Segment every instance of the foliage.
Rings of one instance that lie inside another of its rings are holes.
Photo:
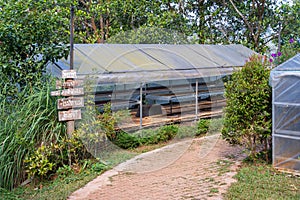
[[[178,125],[170,124],[172,125],[163,126],[159,128],[158,133],[157,135],[156,133],[156,138],[153,140],[156,141],[157,143],[161,142],[165,142],[168,141],[172,139],[176,136],[177,133],[179,128]]]
[[[31,152],[28,156],[24,161],[26,165],[27,170],[29,177],[46,178],[56,173],[61,174],[62,170],[65,169],[71,168],[70,164],[79,164],[81,160],[92,157],[87,151],[79,138],[79,136],[73,133],[71,138],[65,137],[55,143],[46,144],[42,143],[35,151]]]
[[[158,30],[160,29],[167,30],[171,33],[175,32],[195,39],[196,43],[205,44],[219,44],[240,43],[260,52],[265,52],[268,48],[267,44],[270,42],[277,43],[277,39],[279,34],[289,35],[294,34],[294,38],[298,38],[299,20],[299,1],[294,1],[292,5],[284,1],[279,2],[274,0],[264,0],[254,1],[250,0],[238,1],[196,1],[192,0],[182,1],[148,1],[144,0],[138,1],[125,0],[127,1],[114,0],[112,1],[101,1],[89,3],[89,1],[81,1],[77,4],[76,19],[76,37],[79,43],[94,43],[115,42],[142,43],[157,42],[161,43],[161,39],[146,39],[148,30],[154,29]],[[154,36],[160,38],[162,37],[150,32]],[[141,33],[140,37],[136,37],[137,33]],[[162,33],[166,36],[171,34]]]
[[[145,0],[135,1],[129,0],[95,1],[91,2],[86,0],[81,0],[76,6],[76,15],[75,24],[76,28],[75,35],[77,42],[82,43],[104,43],[106,40],[120,32],[124,32],[137,29],[140,27],[156,27],[176,30],[183,34],[186,29],[186,21],[182,13],[178,13],[177,2],[170,3],[162,1],[149,1]]]
[[[294,176],[279,172],[274,169],[268,165],[262,164],[257,166],[255,165],[249,165],[243,166],[235,177],[237,180],[237,182],[232,184],[229,189],[225,196],[226,199],[243,199],[247,200],[254,199],[295,199],[295,200],[300,198],[299,188],[300,182],[299,177]]]
[[[68,17],[65,7],[63,6],[68,5],[68,0],[66,0],[64,5],[60,5],[54,0],[49,1],[21,0],[13,0],[9,1],[0,1],[0,8],[1,9],[0,16],[0,78],[6,80],[6,90],[1,92],[8,96],[15,96],[18,91],[27,85],[42,84],[41,79],[47,63],[51,62],[63,57],[67,56],[68,51],[66,43],[68,42]]]
[[[47,178],[50,174],[55,172],[61,166],[71,163],[77,163],[81,160],[90,156],[85,149],[77,135],[73,135],[72,139],[67,137],[66,128],[64,123],[58,121],[57,116],[56,101],[56,97],[50,96],[50,91],[54,83],[45,78],[44,86],[36,87],[25,87],[21,93],[17,93],[19,98],[9,101],[5,95],[0,95],[0,159],[0,187],[11,189],[24,181],[27,175],[42,178]]]
[[[103,163],[99,162],[94,163],[91,167],[91,169],[93,172],[100,173],[108,169],[108,166]]]
[[[214,133],[220,133],[223,127],[223,118],[213,118],[215,119],[210,119],[210,123],[208,132],[213,134]]]
[[[181,33],[171,30],[164,29],[156,27],[140,27],[140,28],[132,30],[125,32],[120,32],[114,36],[113,36],[107,40],[108,43],[129,44],[187,44],[193,42],[188,40],[187,36]]]
[[[209,129],[209,120],[205,119],[200,119],[197,124],[197,134],[195,135],[201,135],[206,134]]]
[[[113,139],[114,144],[115,144],[120,147],[126,149],[132,149],[138,147],[140,144],[139,139],[136,137],[130,134],[123,132],[120,133],[119,132],[114,140]]]
[[[60,167],[56,170],[56,174],[57,174],[59,178],[64,178],[72,174],[73,174],[73,170],[72,170],[71,166],[67,165],[64,165]]]
[[[7,101],[6,96],[0,96],[0,113],[1,111],[0,120],[0,186],[9,189],[23,181],[25,177],[23,160],[27,156],[29,152],[34,150],[36,146],[42,142],[56,142],[65,137],[65,127],[63,123],[58,122],[56,106],[56,98],[50,96],[51,82],[44,82],[44,86],[31,88],[27,86],[22,93],[17,94],[21,97],[12,101]]]
[[[197,131],[197,127],[196,127],[193,122],[192,124],[188,125],[189,124],[182,124],[182,125],[178,127],[178,131],[175,137],[175,139],[190,138],[196,136]]]
[[[215,118],[213,119],[200,119],[197,123],[197,127],[196,136],[200,136],[206,134],[211,134],[220,133],[222,129],[223,123],[223,119],[221,118]]]
[[[254,157],[258,146],[263,142],[265,146],[265,150],[267,150],[269,140],[271,133],[271,89],[268,83],[270,70],[267,66],[268,63],[259,56],[255,56],[250,58],[250,59],[241,70],[233,73],[231,78],[225,85],[225,95],[227,99],[227,103],[225,110],[224,126],[222,130],[222,134],[225,139],[231,143],[236,144],[245,145],[250,151],[250,157]]]
[[[11,200],[20,199],[45,200],[48,199],[67,199],[70,194],[76,190],[82,187],[95,178],[101,173],[108,169],[117,165],[124,161],[129,159],[136,155],[131,152],[127,151],[116,151],[112,154],[108,154],[107,161],[108,165],[93,159],[81,160],[80,169],[76,171],[75,166],[71,166],[65,165],[59,168],[55,174],[59,176],[53,180],[48,180],[44,179],[39,182],[32,182],[25,186],[20,186],[10,191],[0,188],[0,199],[13,199]]]
[[[42,144],[30,157],[24,160],[25,163],[28,163],[28,173],[30,177],[33,177],[35,175],[42,177],[45,177],[51,171],[52,171],[55,165],[51,159],[50,161],[50,157],[52,153],[50,149],[44,145]]]
[[[276,66],[286,61],[296,55],[296,54],[300,52],[300,38],[297,40],[293,39],[295,38],[290,38],[289,40],[285,42],[281,48],[281,51],[276,52],[271,54],[271,58],[269,60],[272,64]]]
[[[177,135],[179,128],[177,125],[167,125],[159,128],[155,130],[150,129],[137,131],[136,133],[130,133],[122,132],[118,133],[116,137],[113,141],[114,143],[120,147],[125,149],[129,149],[136,148],[142,145],[151,145],[166,142],[172,139]]]

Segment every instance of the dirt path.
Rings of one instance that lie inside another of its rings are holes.
[[[150,200],[154,199],[158,200],[181,199],[222,199],[222,196],[226,191],[230,184],[236,180],[232,178],[235,175],[237,167],[244,156],[240,148],[230,146],[224,141],[220,139],[218,135],[186,141],[168,146],[161,149],[143,154],[108,171],[72,194],[69,198],[71,200],[79,199],[124,200]]]

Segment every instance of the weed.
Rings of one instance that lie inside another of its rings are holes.
[[[209,120],[205,119],[200,119],[197,125],[197,131],[196,136],[202,135],[207,133],[207,132],[209,128]]]
[[[219,160],[215,163],[218,165],[218,176],[220,176],[228,172],[230,172],[230,168],[229,170],[230,166],[234,163],[232,161],[228,160]]]
[[[219,192],[218,188],[211,188],[210,191],[210,193],[218,193]]]
[[[254,199],[296,199],[300,199],[300,178],[293,176],[288,176],[283,173],[279,173],[273,169],[270,165],[262,164],[258,165],[247,165],[240,169],[238,173],[235,177],[238,181],[232,184],[227,193],[226,196],[227,199],[243,199],[247,200]]]
[[[106,170],[107,168],[108,170],[108,166],[103,163],[99,162],[95,163],[94,163],[91,168],[92,171],[98,173],[100,173]]]

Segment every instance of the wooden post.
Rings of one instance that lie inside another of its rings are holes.
[[[74,66],[74,7],[72,4],[71,8],[70,25],[70,70],[73,70]],[[74,133],[75,127],[75,121],[73,120],[69,121],[67,121],[67,133],[71,138],[73,131]],[[74,79],[69,79],[72,80]]]
[[[70,12],[70,70],[73,70],[74,60],[74,42],[73,44],[74,38],[74,7],[72,4]],[[70,139],[72,136],[73,131],[74,133],[75,127],[75,121],[73,120],[69,120],[71,121],[67,121],[67,133]],[[72,163],[71,160],[72,160],[70,152],[70,144],[68,147],[69,153],[68,151],[69,157],[69,165],[70,167]],[[72,80],[74,79],[70,79],[68,80]]]
[[[198,79],[196,79],[196,82],[195,91],[196,89],[195,94],[195,118],[197,121],[198,117]]]

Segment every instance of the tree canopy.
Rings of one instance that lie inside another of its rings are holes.
[[[47,1],[25,0],[11,0],[9,1],[0,1],[0,57],[0,70],[1,80],[6,79],[6,91],[2,90],[1,93],[7,93],[6,95],[13,95],[17,93],[19,89],[26,85],[36,83],[40,78],[45,70],[45,66],[49,61],[53,61],[67,55],[68,51],[67,47],[68,41],[68,18],[65,17],[65,10],[62,3],[59,6],[55,0]]]
[[[299,27],[299,2],[295,0],[293,2],[270,0],[259,0],[255,1],[251,0],[238,1],[230,0],[199,1],[191,0],[174,0],[152,1],[146,0],[136,1],[130,0],[122,1],[118,0],[102,1],[80,0],[77,5],[76,30],[77,42],[82,43],[102,43],[117,34],[128,31],[135,30],[141,27],[154,27],[172,30],[187,36],[197,36],[197,43],[204,44],[218,44],[239,43],[247,46],[259,52],[265,52],[269,49],[267,45],[271,42],[277,45],[279,33],[283,38],[293,36],[299,37],[297,30]]]

